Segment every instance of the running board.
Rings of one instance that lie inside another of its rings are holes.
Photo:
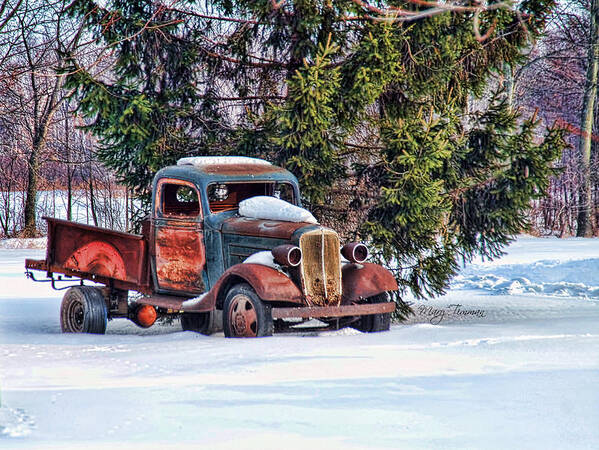
[[[143,297],[135,299],[135,303],[140,304],[147,304],[153,306],[170,310],[173,312],[181,312],[185,309],[182,306],[183,302],[189,300],[189,297],[170,296],[165,296],[155,295],[148,297]]]

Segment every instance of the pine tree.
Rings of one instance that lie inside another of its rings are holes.
[[[154,170],[186,153],[245,154],[270,158],[289,168],[299,178],[307,204],[320,214],[321,223],[345,222],[343,232],[371,243],[380,259],[392,265],[401,286],[420,296],[442,293],[461,262],[477,255],[496,257],[514,234],[526,228],[526,214],[531,200],[542,196],[564,143],[560,130],[550,129],[539,140],[535,118],[521,118],[497,94],[479,111],[470,111],[470,101],[485,94],[493,75],[523,60],[525,49],[542,31],[554,0],[528,0],[516,6],[431,14],[414,21],[401,22],[400,18],[429,8],[412,2],[387,2],[373,6],[363,1],[272,0],[215,1],[208,7],[188,2],[177,9],[145,0],[96,2],[77,0],[72,7],[116,53],[115,80],[102,82],[82,70],[70,79],[78,87],[83,111],[95,120],[90,128],[102,138],[101,157],[132,186],[144,191]],[[338,195],[342,191],[353,191],[353,200]],[[390,5],[408,12],[401,16]],[[364,219],[360,226],[353,217]]]
[[[204,101],[197,87],[203,85],[197,69],[202,61],[195,42],[196,29],[186,24],[182,14],[153,1],[143,0],[114,0],[106,5],[87,0],[77,0],[70,5],[69,13],[85,20],[86,27],[106,53],[112,52],[114,56],[109,76],[103,76],[104,69],[96,76],[73,55],[65,55],[72,63],[64,71],[68,74],[66,88],[75,88],[79,103],[78,111],[91,122],[87,128],[99,138],[98,158],[108,167],[114,170],[124,184],[131,188],[142,202],[140,217],[149,209],[151,181],[156,172],[166,165],[175,163],[177,159],[200,148],[203,142],[219,138],[214,130],[219,117],[208,101]]]

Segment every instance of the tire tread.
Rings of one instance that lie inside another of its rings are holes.
[[[351,327],[360,331],[367,333],[386,331],[390,330],[391,317],[391,313],[384,313],[380,314],[366,315],[361,317],[358,321],[351,325]],[[367,298],[367,303],[383,303],[388,302],[388,294],[386,292]]]
[[[83,333],[100,334],[104,334],[106,330],[108,318],[106,302],[100,289],[92,286],[75,286],[68,289],[63,298],[61,305],[61,328],[64,333],[80,332],[77,330],[71,329],[65,317],[67,313],[69,305],[73,302],[78,302],[82,303],[84,311]]]

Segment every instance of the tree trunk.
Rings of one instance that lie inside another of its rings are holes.
[[[67,182],[67,220],[71,221],[72,219],[72,177],[73,173],[71,163],[71,153],[69,143],[69,119],[65,117],[64,125],[65,123],[65,142],[66,160]]]
[[[579,143],[579,152],[581,176],[581,183],[579,193],[579,211],[577,221],[577,237],[591,237],[593,233],[592,189],[591,156],[591,147],[594,117],[594,106],[597,94],[597,82],[599,66],[599,51],[598,16],[599,12],[598,7],[599,0],[592,0],[591,6],[590,43],[588,55],[588,62],[581,120],[581,135]]]
[[[124,213],[125,214],[124,221],[124,231],[128,231],[129,229],[129,192],[128,188],[125,187],[125,192]]]
[[[93,181],[93,170],[91,161],[90,159],[89,168],[89,188],[90,204],[90,208],[94,225],[98,227],[98,219],[96,211],[95,198],[94,188]]]
[[[504,63],[503,67],[504,83],[505,94],[508,105],[512,108],[513,106],[515,86],[514,74],[514,70],[510,64]]]
[[[24,212],[24,226],[23,237],[35,237],[37,233],[36,222],[36,217],[37,199],[39,175],[40,163],[40,156],[44,141],[36,137],[33,142],[32,148],[28,163],[28,182],[26,192],[26,196]]]

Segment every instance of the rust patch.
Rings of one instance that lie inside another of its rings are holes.
[[[175,311],[179,311],[182,310],[182,303],[190,298],[187,297],[173,296],[152,295],[147,297],[143,297],[136,300],[136,303],[142,305],[150,305],[158,307]]]
[[[186,284],[188,288],[183,290],[204,290],[204,284],[201,275],[195,270],[186,266],[178,261],[167,261],[161,260],[161,264],[156,264],[161,267],[157,271],[157,275],[163,286],[178,286],[182,283]]]
[[[126,271],[124,262],[121,255],[115,247],[105,242],[97,241],[93,241],[77,249],[65,262],[64,266],[66,268],[122,280],[126,279]]]
[[[45,260],[26,259],[25,262],[25,267],[28,269],[43,271],[47,271],[47,265]]]
[[[235,217],[224,221],[222,229],[223,233],[227,233],[241,235],[290,240],[295,231],[306,226],[313,226],[312,224],[306,223],[267,220],[244,217]]]
[[[201,170],[207,174],[215,174],[229,176],[238,176],[242,175],[244,176],[261,175],[271,173],[278,173],[285,172],[285,169],[277,166],[271,165],[236,164],[216,164],[212,165],[208,165],[202,166]]]
[[[225,276],[236,275],[244,279],[251,285],[262,300],[269,301],[283,301],[297,303],[303,303],[303,296],[299,288],[295,285],[291,279],[284,274],[272,268],[258,264],[253,264],[245,263],[233,266],[224,273],[221,279],[225,279]]]
[[[195,227],[158,226],[155,233],[156,257],[156,273],[160,289],[176,290],[184,292],[197,293],[205,291],[205,287],[202,277],[202,273],[205,263],[205,252],[202,240],[202,230]]]

